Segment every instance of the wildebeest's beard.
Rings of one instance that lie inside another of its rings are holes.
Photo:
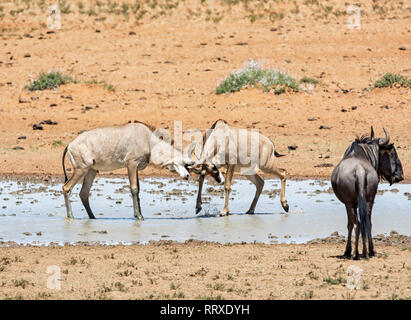
[[[403,180],[403,174],[402,165],[395,148],[392,143],[391,145],[385,146],[380,146],[379,159],[379,173],[380,177],[382,177],[392,185],[394,183],[399,182]]]

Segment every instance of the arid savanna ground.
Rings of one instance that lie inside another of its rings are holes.
[[[405,179],[410,180],[411,159],[410,92],[409,87],[374,88],[375,82],[388,72],[411,77],[411,7],[408,1],[358,0],[353,3],[330,0],[262,1],[221,0],[59,1],[61,29],[52,28],[48,7],[56,2],[46,0],[30,1],[0,1],[0,176],[34,176],[42,177],[62,175],[61,158],[64,147],[82,131],[100,126],[122,124],[136,120],[173,131],[175,121],[181,121],[184,129],[206,129],[220,117],[239,127],[259,129],[275,142],[277,150],[288,156],[278,159],[279,166],[286,168],[291,178],[304,177],[328,178],[347,147],[357,135],[369,134],[371,124],[380,137],[387,128],[403,164]],[[337,257],[344,249],[342,243],[294,245],[262,245],[254,244],[225,246],[216,244],[190,243],[120,247],[0,248],[0,298],[74,298],[87,299],[116,298],[180,298],[269,299],[273,298],[394,299],[410,297],[410,245],[376,247],[379,255],[367,261],[342,260]],[[302,86],[302,90],[278,95],[258,88],[247,88],[235,93],[216,95],[216,86],[227,76],[251,60],[260,61],[265,67],[285,71],[297,80],[307,77],[317,80],[319,84]],[[30,91],[25,87],[43,72],[58,71],[77,80],[54,90]],[[347,269],[352,263],[363,269],[361,290],[350,290],[346,288]],[[61,290],[46,289],[46,267],[54,264],[61,268]],[[355,3],[360,9],[360,28],[350,29],[347,25],[347,7]],[[148,168],[141,175],[169,175],[166,171]],[[33,130],[33,126],[45,120],[56,124],[42,124],[43,130]]]

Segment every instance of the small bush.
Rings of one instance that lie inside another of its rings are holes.
[[[54,89],[60,86],[61,85],[73,82],[75,83],[78,82],[74,79],[68,76],[64,75],[59,72],[52,72],[48,73],[42,73],[39,78],[39,79],[34,81],[29,85],[25,86],[31,91],[50,89]]]
[[[376,81],[374,86],[377,88],[388,87],[392,87],[397,84],[402,87],[406,87],[411,88],[411,80],[401,75],[397,74],[390,73],[386,73],[382,78]]]
[[[308,77],[304,77],[300,79],[300,83],[306,83],[316,85],[320,82],[319,81],[313,78]]]
[[[263,90],[269,92],[272,88],[275,94],[280,94],[289,91],[298,92],[299,88],[298,84],[294,78],[287,74],[276,70],[267,69],[263,69],[259,63],[251,60],[245,64],[244,68],[232,73],[217,86],[216,93],[219,94],[239,91],[247,86],[263,88]]]

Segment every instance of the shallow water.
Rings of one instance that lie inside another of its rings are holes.
[[[166,240],[183,241],[190,239],[213,241],[223,243],[255,242],[270,243],[303,243],[312,239],[325,237],[336,231],[346,236],[347,219],[344,205],[338,201],[332,192],[330,182],[317,180],[288,181],[286,193],[290,209],[288,214],[284,213],[279,200],[280,180],[265,180],[265,186],[256,208],[256,215],[245,215],[255,194],[255,187],[247,180],[240,179],[233,181],[230,204],[231,216],[220,217],[219,213],[224,204],[223,186],[215,185],[206,180],[203,190],[203,210],[196,216],[195,211],[195,202],[197,187],[197,181],[184,181],[168,178],[149,178],[140,181],[141,191],[140,195],[142,211],[146,221],[140,222],[134,219],[131,199],[127,179],[116,179],[100,178],[95,181],[90,198],[91,206],[97,219],[89,220],[78,196],[80,189],[79,185],[74,188],[71,198],[75,220],[66,219],[65,207],[60,185],[47,185],[9,181],[0,181],[0,241],[11,241],[21,244],[47,245],[52,242],[61,244],[80,242],[115,244],[120,243],[146,243],[151,240]],[[373,235],[387,233],[393,230],[405,235],[411,235],[410,185],[404,184],[392,185],[380,184],[373,211]]]

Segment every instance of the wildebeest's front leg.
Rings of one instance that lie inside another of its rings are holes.
[[[221,215],[223,215],[224,216],[229,214],[229,196],[231,189],[231,184],[234,172],[235,166],[236,165],[228,165],[227,168],[227,172],[226,174],[224,187],[225,191],[225,205],[221,213]]]
[[[85,176],[84,179],[81,191],[80,192],[80,198],[85,208],[90,219],[95,219],[95,218],[94,214],[93,214],[89,204],[89,195],[92,184],[95,177],[97,173],[97,171],[93,169],[90,169]]]
[[[140,220],[144,220],[143,215],[142,217],[141,211],[139,195],[140,188],[139,187],[138,173],[137,171],[138,163],[135,161],[131,161],[127,163],[127,167],[130,184],[130,187],[133,201],[134,217],[138,218]]]
[[[199,186],[196,203],[196,214],[197,214],[201,211],[202,207],[202,189],[204,182],[205,176],[204,174],[200,174],[199,181]]]

